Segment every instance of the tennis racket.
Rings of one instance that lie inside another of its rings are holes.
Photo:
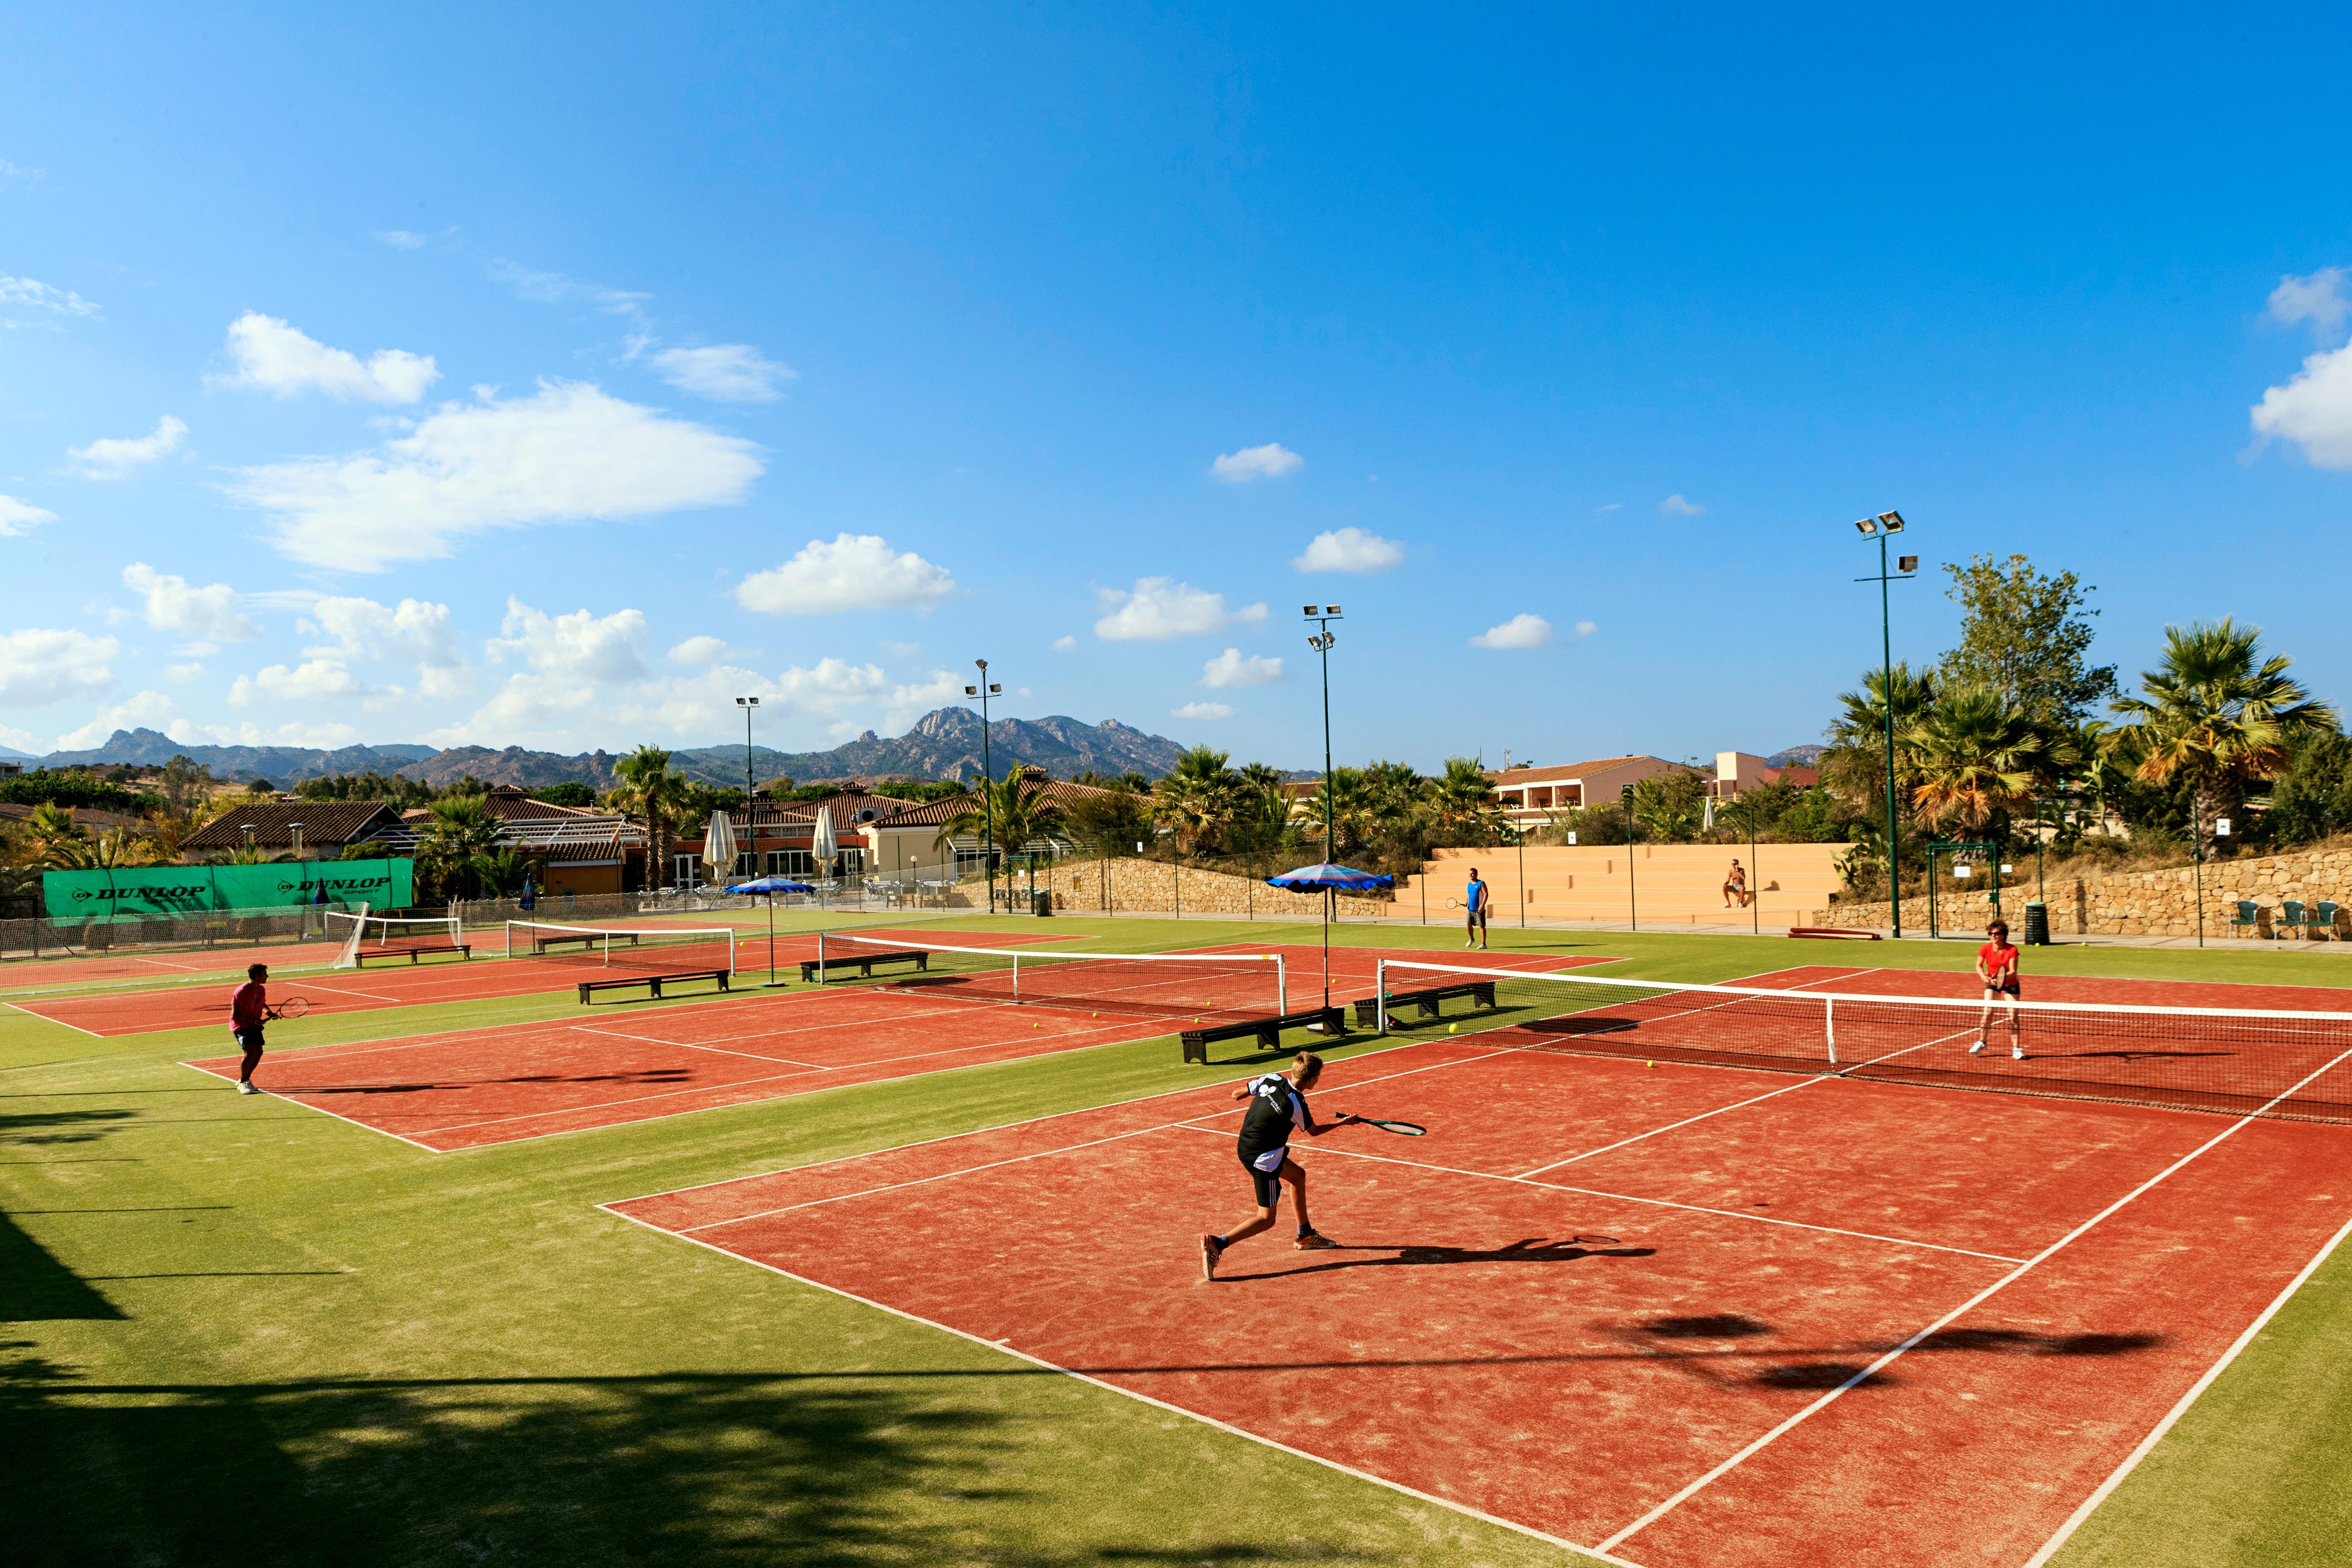
[[[1358,1120],[1363,1123],[1391,1133],[1405,1136],[1424,1136],[1428,1130],[1423,1125],[1404,1121],[1359,1117]]]
[[[266,1008],[265,1016],[271,1020],[299,1018],[305,1016],[310,1009],[310,1005],[306,998],[296,996],[288,998],[277,1005]]]

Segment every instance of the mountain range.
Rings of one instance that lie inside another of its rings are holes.
[[[1088,770],[1112,775],[1132,770],[1155,779],[1171,771],[1183,748],[1175,742],[1108,720],[1094,725],[1066,716],[989,723],[984,753],[980,717],[965,708],[944,708],[926,715],[904,736],[884,740],[872,731],[831,751],[792,753],[753,747],[750,766],[761,783],[785,774],[801,783],[895,777],[964,780],[979,776],[984,754],[999,777],[1014,763],[1035,764],[1062,778]],[[616,756],[602,750],[575,755],[474,746],[444,749],[415,744],[353,746],[337,750],[183,744],[154,730],[118,730],[100,747],[25,759],[47,767],[118,763],[161,766],[178,754],[208,767],[216,778],[246,782],[261,777],[284,787],[311,778],[365,772],[397,773],[427,784],[445,786],[469,773],[487,782],[534,788],[576,780],[601,791],[614,784]],[[672,769],[716,786],[740,784],[746,777],[745,752],[722,746],[673,752]]]

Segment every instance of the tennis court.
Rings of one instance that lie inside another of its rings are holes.
[[[1294,1145],[1309,1173],[1315,1221],[1341,1250],[1294,1252],[1286,1224],[1229,1252],[1217,1284],[1200,1280],[1197,1237],[1245,1217],[1249,1193],[1233,1154],[1232,1083],[606,1206],[627,1218],[1409,1490],[1646,1568],[2029,1562],[2347,1228],[2352,1214],[2352,1019],[2332,1060],[2274,1072],[2276,1093],[2344,1110],[2333,1121],[2291,1121],[1601,1054],[1524,1026],[1425,1040],[1335,1064],[1315,1097],[1320,1115],[1353,1110],[1425,1123],[1417,1140],[1356,1126]]]
[[[297,976],[271,981],[273,1001],[298,995],[309,1000],[312,1016],[563,991],[582,980],[625,973],[722,967],[740,963],[742,983],[766,973],[770,950],[765,935],[734,930],[733,940],[674,925],[647,930],[664,940],[637,946],[581,942],[537,952],[525,943],[512,958],[502,955],[500,933],[478,934],[477,956],[432,955],[407,963],[383,958],[360,969],[321,972],[335,952],[320,945],[307,950],[319,963]],[[204,1026],[226,1027],[230,994],[242,976],[224,976],[216,989],[193,985],[61,997],[25,997],[10,1004],[29,1014],[94,1035],[109,1037]],[[798,963],[817,953],[815,933],[779,933],[773,941],[774,962],[781,974],[796,974]],[[1044,935],[982,931],[957,933],[957,942],[997,947],[1047,941]],[[583,932],[605,928],[562,928]]]
[[[838,987],[650,1011],[583,1013],[579,1019],[440,1033],[394,1040],[292,1050],[302,1024],[280,1023],[257,1081],[268,1091],[439,1152],[611,1126],[845,1086],[1169,1034],[1192,1016],[1212,1016],[1216,1004],[1272,999],[1274,953],[1289,964],[1315,949],[1208,950],[1171,955],[1069,955],[1076,979],[1055,978],[1017,1005],[1011,994],[1012,954],[982,966],[945,963]],[[1375,966],[1359,963],[1343,982],[1335,952],[1334,999],[1370,994]],[[233,1053],[185,1064],[233,1081],[239,1059]],[[1520,957],[1523,963],[1556,967],[1596,962],[1586,957]],[[1051,955],[1024,952],[1022,964],[1056,965]],[[877,949],[906,945],[877,938]]]

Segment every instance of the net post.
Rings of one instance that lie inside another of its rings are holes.
[[[1289,1011],[1287,1005],[1286,960],[1281,953],[1274,954],[1276,965],[1277,994],[1277,1015],[1286,1016]]]
[[[357,952],[364,940],[371,903],[362,900],[352,920],[352,933],[331,965],[335,970],[358,968]]]
[[[816,983],[821,986],[826,983],[826,961],[827,957],[825,946],[826,933],[820,929],[817,934]]]
[[[1832,1067],[1839,1066],[1834,1023],[1834,997],[1824,997],[1824,1018],[1828,1061]]]
[[[730,922],[728,934],[728,969],[731,978],[737,968],[738,944],[739,933]]]
[[[1013,954],[1012,970],[1013,995],[1013,1002],[1018,1005],[1021,999],[1021,955],[1017,951]]]
[[[1376,974],[1376,1011],[1377,1033],[1384,1036],[1387,1031],[1388,1018],[1386,1005],[1388,960],[1382,959],[1378,961]]]

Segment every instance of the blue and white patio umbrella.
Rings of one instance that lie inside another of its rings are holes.
[[[729,886],[724,890],[727,894],[766,895],[769,918],[768,950],[770,987],[775,985],[773,914],[775,895],[782,893],[812,894],[816,890],[808,884],[772,875]]]
[[[1326,895],[1322,937],[1323,1005],[1328,1010],[1329,1004],[1328,951],[1333,897],[1337,890],[1378,890],[1394,888],[1394,878],[1326,862],[1294,869],[1266,879],[1272,887],[1294,892],[1323,891]]]

